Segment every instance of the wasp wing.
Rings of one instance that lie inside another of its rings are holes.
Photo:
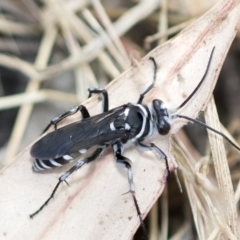
[[[114,120],[118,116],[124,112],[126,106],[121,106],[110,111],[99,114],[95,116],[84,119],[79,122],[73,123],[58,129],[48,134],[42,138],[33,145],[31,149],[31,156],[35,158],[44,160],[51,159],[55,159],[61,157],[68,152],[68,154],[84,149],[88,149],[96,145],[101,145],[110,143],[115,140],[122,138],[126,135],[126,130],[119,130],[115,131],[111,130],[110,125]]]

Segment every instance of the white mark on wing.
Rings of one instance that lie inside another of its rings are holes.
[[[136,106],[137,106],[142,110],[142,114],[141,112],[143,119],[141,131],[137,134],[139,135],[135,136],[134,140],[135,140],[141,137],[144,132],[145,128],[148,115],[147,111],[146,110],[141,104],[137,104]]]
[[[41,166],[46,169],[50,169],[51,167],[46,165],[43,160],[39,160]]]
[[[114,125],[114,122],[111,122],[110,125],[110,129],[113,131],[117,130],[116,129]]]
[[[35,160],[33,166],[33,170],[36,171],[40,171],[45,169],[41,167],[40,167],[38,163],[37,164],[37,160]]]
[[[69,161],[73,159],[70,155],[65,155],[64,154],[63,159]]]
[[[83,154],[87,152],[87,149],[83,149],[79,150],[79,153]]]
[[[130,110],[129,108],[126,108],[124,112],[125,117],[127,118],[128,115]]]
[[[128,108],[126,108],[124,112],[119,115],[124,115],[124,119],[125,121],[128,116],[130,109]]]
[[[130,130],[131,128],[129,124],[127,123],[125,123],[125,128],[126,130]]]
[[[54,160],[55,159],[49,159],[49,161],[50,161],[52,165],[59,167],[63,166],[62,165]]]

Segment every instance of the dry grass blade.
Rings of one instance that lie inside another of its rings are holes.
[[[27,125],[28,120],[32,110],[33,105],[31,104],[27,104],[22,106],[19,112],[18,116],[16,120],[15,126],[12,132],[10,141],[7,149],[6,158],[6,162],[8,165],[12,159],[17,150],[25,129]],[[40,68],[41,68],[47,65],[47,63],[49,60],[51,50],[57,34],[57,30],[51,25],[49,25],[42,40],[37,57],[36,56],[35,65]],[[32,78],[27,87],[27,92],[35,92],[39,87],[40,83],[36,81]]]
[[[219,187],[223,194],[222,201],[223,201],[222,205],[226,207],[227,221],[230,225],[231,229],[236,236],[238,236],[238,231],[237,212],[232,182],[225,150],[222,137],[218,138],[215,134],[215,136],[209,132],[209,137],[211,149],[213,157],[214,167]],[[205,115],[206,123],[211,126],[216,130],[220,130],[220,126],[216,108],[215,104],[212,98],[206,109]]]
[[[191,155],[178,139],[177,140],[178,145],[174,145],[175,155],[179,161],[179,165],[180,169],[184,172],[184,181],[188,195],[191,206],[196,228],[200,239],[214,239],[218,236],[223,236],[228,239],[237,239],[237,233],[233,234],[234,229],[232,229],[232,225],[228,225],[229,220],[226,217],[226,212],[227,205],[222,203],[222,199],[223,199],[221,190],[217,189],[214,185],[206,176],[208,171],[204,171],[206,159],[202,159],[202,161],[198,161],[198,168],[193,169],[189,161],[192,157]]]
[[[22,36],[23,35],[38,35],[40,34],[40,30],[37,25],[31,25],[21,24],[13,22],[10,21],[5,19],[0,15],[0,31],[6,34],[13,34]]]
[[[79,99],[73,94],[70,94],[52,90],[49,90],[45,89],[47,90],[42,90],[35,92],[16,94],[14,96],[10,96],[2,97],[0,100],[0,110],[12,108],[23,105],[23,104],[40,102],[52,99],[52,100],[56,100],[64,102],[69,102],[73,104],[77,104]]]
[[[169,28],[164,32],[159,32],[151,36],[149,36],[145,39],[145,43],[144,44],[146,49],[148,49],[150,48],[150,44],[155,41],[164,37],[175,34],[179,32],[195,21],[197,19],[192,19],[187,21],[174,26]]]

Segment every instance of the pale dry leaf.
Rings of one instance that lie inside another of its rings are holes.
[[[29,214],[34,212],[48,198],[60,175],[66,168],[57,170],[42,174],[32,173],[31,168],[32,159],[29,154],[29,147],[16,157],[14,162],[1,171],[0,200],[1,229],[0,235],[2,239],[112,239],[131,239],[139,225],[139,220],[130,194],[121,195],[129,190],[128,186],[126,170],[117,168],[113,155],[109,152],[98,160],[84,167],[72,175],[68,180],[70,188],[64,183],[59,189],[55,197],[42,212],[37,215],[33,220],[29,218]],[[212,47],[216,46],[212,63],[207,77],[202,87],[194,97],[179,113],[192,117],[196,117],[200,111],[204,109],[215,85],[220,70],[225,57],[237,30],[240,14],[239,1],[233,1],[225,0],[217,5],[200,19],[194,23],[174,39],[150,52],[141,62],[142,67],[149,79],[142,79],[137,68],[133,67],[124,73],[106,87],[109,92],[110,102],[110,108],[129,102],[136,102],[140,93],[152,82],[153,72],[152,62],[147,59],[151,56],[155,58],[159,66],[156,86],[143,101],[148,103],[155,98],[161,99],[175,107],[179,106],[193,90],[200,80],[205,70]],[[151,153],[143,153],[133,149],[128,149],[124,154],[132,160],[136,194],[141,211],[145,216],[160,195],[164,188],[167,173],[164,161]],[[157,136],[153,141],[167,154],[172,170],[176,166],[170,153],[170,136],[162,138]],[[100,111],[100,102],[96,96],[84,103],[92,115]],[[173,124],[172,133],[177,132],[186,121],[176,120]],[[64,124],[78,120],[79,114],[67,119]]]
[[[215,136],[209,132],[209,137],[212,154],[213,158],[214,168],[219,188],[222,193],[221,202],[222,200],[222,209],[226,207],[227,222],[229,222],[232,230],[235,235],[238,236],[238,232],[237,213],[232,182],[231,176],[226,155],[226,152],[224,146],[223,139]],[[220,130],[220,125],[214,100],[212,97],[208,104],[205,114],[206,123],[216,129]]]

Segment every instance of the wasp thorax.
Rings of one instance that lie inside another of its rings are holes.
[[[155,113],[156,117],[156,123],[159,134],[164,135],[168,134],[170,130],[171,126],[169,121],[169,117],[168,110],[163,101],[156,99],[152,101],[152,107]]]

